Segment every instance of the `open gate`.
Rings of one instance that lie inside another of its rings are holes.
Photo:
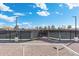
[[[38,37],[48,37],[48,31],[44,30],[45,31],[41,30],[40,30],[38,34]]]

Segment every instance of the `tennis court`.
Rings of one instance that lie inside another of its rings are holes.
[[[23,43],[0,43],[0,56],[78,56],[79,54],[66,46],[62,44],[58,44],[46,42],[39,40],[32,40],[34,41],[30,41]]]

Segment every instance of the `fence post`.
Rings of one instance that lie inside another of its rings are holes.
[[[33,31],[31,29],[31,39],[33,39]]]
[[[60,28],[59,30],[59,41],[61,39]]]

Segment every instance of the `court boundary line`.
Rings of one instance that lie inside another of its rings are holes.
[[[63,44],[47,44],[50,45],[56,45],[65,47],[66,49],[75,54],[78,56],[79,56],[79,53],[78,53],[72,49]],[[24,54],[25,49],[24,51],[25,47],[23,46],[26,44],[22,44],[22,51],[23,49],[22,53],[23,51],[23,56],[25,56],[25,52]],[[35,45],[36,45],[36,44],[35,43]],[[44,43],[44,45],[45,45],[45,44]]]
[[[64,47],[70,51],[78,55],[79,57],[79,53],[70,48],[63,44],[62,43],[63,47]]]

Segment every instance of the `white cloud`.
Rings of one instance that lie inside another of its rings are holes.
[[[36,12],[38,15],[43,16],[47,16],[51,14],[47,11],[48,9],[45,3],[36,3],[36,7],[38,7],[42,9],[42,11],[38,10],[38,12]]]
[[[73,9],[75,7],[79,7],[79,3],[64,3],[70,8],[68,9]]]
[[[19,28],[26,28],[24,29],[28,28],[32,28],[32,23],[30,22],[24,22],[20,23],[16,23],[19,25]],[[15,23],[11,26],[14,27],[15,27],[16,24]]]
[[[64,14],[57,11],[56,14],[58,15],[62,15]]]
[[[29,23],[28,22],[24,22],[21,24],[29,25]]]
[[[21,23],[17,23],[17,25],[18,25],[22,28],[23,27],[31,26],[32,23],[30,22],[23,22]],[[15,26],[16,24],[14,22],[13,26]]]
[[[21,23],[17,23],[18,26],[19,24],[19,26],[23,24]],[[15,25],[17,24],[12,24]]]
[[[58,12],[56,12],[56,14],[61,14]]]
[[[29,14],[32,14],[32,12],[29,12]]]
[[[36,8],[35,4],[34,6],[33,4],[33,8]]]
[[[59,4],[59,7],[63,7],[63,4]]]
[[[33,26],[31,24],[33,23],[30,22],[24,22],[21,24],[27,26],[25,25],[29,26]]]
[[[15,16],[24,16],[24,14],[22,13],[14,13]]]
[[[23,22],[21,26],[19,27],[22,28],[31,28],[32,27],[32,23],[30,22]]]
[[[50,15],[50,13],[46,11],[41,11],[36,13],[41,16],[46,16]]]
[[[36,3],[36,6],[44,10],[48,10],[48,9],[45,3]]]
[[[0,28],[4,28],[2,27],[6,24],[1,22],[0,24]]]
[[[12,8],[11,10],[10,7],[7,6],[2,3],[0,3],[0,10],[5,11],[13,12]]]
[[[14,16],[9,17],[6,15],[0,14],[0,18],[9,22],[14,22],[16,19],[16,17]]]
[[[6,24],[1,22],[0,25],[0,27],[5,25]]]
[[[6,23],[2,23],[1,21],[0,25],[4,25]]]

